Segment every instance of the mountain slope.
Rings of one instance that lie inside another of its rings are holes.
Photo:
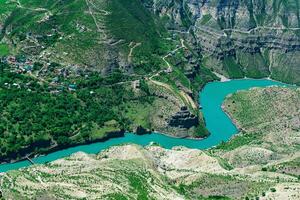
[[[224,74],[229,77],[238,78],[245,76],[259,78],[269,76],[278,80],[293,83],[299,83],[299,67],[300,35],[300,9],[298,0],[266,0],[258,1],[254,0],[248,1],[223,0],[207,1],[196,1],[194,0],[182,1],[171,0],[167,1],[161,1],[147,1],[148,7],[156,13],[163,19],[167,21],[168,28],[176,33],[179,32],[198,48],[202,48],[202,53],[204,65],[217,71]]]
[[[122,1],[88,0],[48,1],[44,2],[36,0],[29,1],[19,1],[15,3],[8,1],[6,3],[11,6],[16,6],[9,12],[4,12],[9,16],[3,21],[2,32],[2,36],[10,43],[12,48],[20,53],[24,53],[33,56],[41,56],[46,59],[63,64],[68,64],[90,66],[91,70],[104,71],[109,71],[114,68],[124,67],[129,67],[127,56],[130,47],[128,45],[132,42],[141,43],[141,49],[139,57],[140,62],[150,62],[155,58],[155,53],[158,58],[162,44],[162,36],[165,31],[160,25],[156,23],[150,13],[146,11],[139,1]],[[149,61],[141,57],[148,57]],[[145,69],[150,72],[152,69]]]

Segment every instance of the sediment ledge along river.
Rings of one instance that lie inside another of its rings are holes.
[[[265,79],[254,80],[256,79],[242,79],[240,80],[233,80],[226,82],[216,82],[208,83],[201,92],[199,97],[207,127],[211,134],[208,138],[203,140],[181,139],[169,137],[158,133],[154,133],[149,135],[144,135],[140,136],[128,133],[125,134],[125,137],[111,139],[107,141],[74,147],[52,153],[32,159],[36,163],[44,163],[56,160],[70,155],[73,153],[80,151],[94,154],[115,145],[126,143],[132,143],[145,146],[152,142],[157,143],[164,147],[169,149],[175,146],[184,146],[189,148],[206,149],[219,144],[223,141],[228,141],[232,135],[236,134],[238,130],[227,115],[222,110],[221,106],[226,96],[239,90],[245,90],[254,87],[264,87],[277,85],[278,86],[284,86],[287,84]],[[17,169],[31,165],[30,161],[20,161],[20,162],[9,164],[4,164],[0,165],[0,172],[5,172],[11,170]]]

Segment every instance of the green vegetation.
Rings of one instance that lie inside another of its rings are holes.
[[[107,133],[111,132],[115,132],[120,130],[120,126],[118,122],[113,119],[113,120],[105,122],[103,126],[94,123],[92,126],[92,127],[89,134],[89,138],[91,141],[103,138],[107,135]],[[79,135],[79,139],[81,136],[81,132]],[[75,137],[76,138],[78,138],[76,134]]]
[[[125,115],[135,124],[141,125],[142,127],[150,129],[151,127],[150,121],[149,117],[152,110],[153,109],[152,104],[145,102],[135,101],[137,102],[132,102],[125,105],[124,108],[125,108],[124,113],[125,111],[124,115]]]
[[[260,133],[253,133],[249,134],[245,133],[241,133],[237,135],[235,137],[228,142],[223,142],[215,148],[220,149],[227,151],[230,151],[242,146],[252,144],[259,144],[261,140],[263,135]]]
[[[200,22],[201,25],[204,25],[209,22],[212,17],[211,14],[207,14],[203,16]]]
[[[269,74],[270,73],[268,68],[269,64],[265,59],[268,55],[265,56],[265,58],[259,53],[254,54],[244,53],[239,53],[238,58],[238,59],[242,69],[243,68],[247,77],[256,78],[260,78],[267,77]]]
[[[162,196],[172,199],[179,197],[186,199],[256,199],[262,197],[269,198],[270,196],[276,198],[282,194],[293,198],[299,192],[299,156],[296,156],[300,146],[295,139],[300,130],[299,117],[299,89],[272,87],[262,89],[258,88],[247,91],[241,91],[228,97],[224,103],[224,109],[235,119],[242,132],[226,144],[222,144],[205,152],[184,148],[175,148],[171,150],[164,149],[156,145],[145,148],[134,145],[116,146],[104,151],[97,156],[90,156],[79,153],[63,160],[40,166],[8,172],[6,176],[2,176],[1,185],[4,197],[33,197],[42,190],[40,180],[47,184],[49,194],[67,199],[72,199],[72,195],[78,195],[75,191],[84,191],[91,195],[102,195],[111,199],[123,198],[132,199],[158,199]],[[99,188],[99,182],[106,193],[94,192],[94,188]],[[116,121],[106,122],[106,126],[114,126]],[[63,183],[60,190],[56,190],[56,185],[61,182]],[[69,183],[76,189],[69,192]],[[123,188],[121,195],[119,187]],[[15,185],[11,190],[11,183]]]
[[[128,1],[115,0],[106,2],[100,1],[56,1],[20,0],[19,2],[1,3],[0,14],[4,16],[0,21],[2,29],[1,35],[0,56],[16,56],[18,62],[25,63],[26,59],[30,59],[30,70],[25,70],[25,65],[1,63],[0,94],[1,101],[0,146],[0,159],[18,159],[29,153],[43,152],[53,147],[59,147],[94,141],[106,137],[107,133],[122,130],[132,131],[139,125],[151,130],[157,127],[152,121],[151,114],[159,112],[159,106],[164,107],[167,101],[158,98],[153,94],[160,89],[155,88],[150,92],[148,78],[158,71],[167,67],[163,57],[175,49],[180,42],[178,35],[174,41],[166,39],[171,36],[158,16],[154,15],[146,9],[140,0]],[[186,77],[184,66],[175,67],[171,74],[161,76],[162,81],[172,86],[176,94],[171,94],[180,100],[180,85],[192,90],[195,96],[200,88],[207,82],[214,79],[206,67],[199,70],[195,81]],[[194,137],[208,136],[203,119],[200,113],[200,125],[196,130]],[[140,81],[139,88],[133,89],[133,81]],[[184,58],[183,51],[179,51],[178,59]],[[11,41],[14,45],[7,46],[4,41]],[[198,110],[190,108],[191,112],[198,115]],[[169,117],[172,113],[163,113]],[[179,76],[180,84],[176,80]],[[200,56],[195,54],[196,59]],[[186,99],[181,99],[186,103]]]
[[[224,68],[225,70],[228,74],[230,78],[242,78],[244,77],[244,73],[241,69],[239,64],[237,64],[233,57],[225,57],[223,61]]]
[[[9,35],[2,35],[7,38],[18,41],[19,53],[32,54],[31,49],[26,47],[35,45],[34,54],[40,53],[42,50],[51,48],[52,59],[59,61],[62,59],[66,62],[72,64],[91,65],[101,69],[113,62],[103,55],[105,51],[117,56],[118,51],[127,56],[130,50],[129,46],[132,42],[141,44],[133,53],[133,62],[136,73],[145,74],[159,69],[162,63],[161,56],[165,54],[169,49],[170,44],[165,42],[162,38],[166,36],[167,32],[157,18],[146,10],[140,1],[126,1],[114,0],[107,3],[99,1],[92,2],[88,1],[62,1],[41,2],[37,0],[32,0],[28,1],[20,1],[20,6],[12,11],[3,23],[3,34],[7,27],[10,27],[12,31]],[[117,42],[112,49],[109,43],[111,37],[115,39],[111,43]],[[32,38],[37,39],[38,45],[32,43]],[[67,52],[67,56],[60,57]]]
[[[203,8],[207,9],[199,20],[187,2],[178,1],[126,0],[63,0],[42,1],[38,0],[22,0],[14,1],[0,0],[0,58],[12,55],[16,57],[17,62],[29,58],[27,65],[7,64],[16,62],[11,58],[0,63],[0,162],[23,158],[26,154],[45,153],[51,148],[69,146],[103,139],[111,132],[127,130],[132,131],[138,126],[149,129],[167,130],[167,120],[184,105],[188,105],[190,111],[199,117],[199,126],[191,128],[188,136],[203,137],[208,135],[201,112],[186,99],[182,92],[196,99],[199,90],[208,82],[218,79],[205,65],[232,78],[254,77],[259,78],[270,76],[278,80],[299,84],[299,62],[298,41],[299,31],[271,29],[275,27],[295,28],[300,26],[299,13],[299,2],[295,0],[280,0],[253,2],[239,1],[203,1]],[[261,196],[275,195],[284,188],[282,184],[292,185],[299,182],[299,158],[295,156],[300,147],[295,139],[300,131],[299,118],[300,95],[298,90],[269,88],[234,94],[226,100],[224,107],[242,131],[227,143],[223,143],[205,153],[198,151],[194,154],[189,150],[161,150],[157,145],[146,149],[137,148],[115,147],[97,156],[78,155],[56,162],[8,173],[1,177],[1,195],[13,199],[86,199],[90,194],[93,198],[120,199],[160,199],[164,197],[171,199],[179,198],[196,199],[257,199]],[[194,21],[207,30],[193,31]],[[214,19],[209,12],[217,6],[218,18]],[[235,29],[231,31],[221,32],[224,28]],[[237,10],[246,12],[237,14]]]
[[[202,175],[200,179],[195,180],[193,183],[187,185],[185,184],[181,184],[176,188],[179,193],[187,196],[191,199],[213,199],[215,200],[220,199],[224,200],[235,199],[240,199],[242,198],[237,196],[247,192],[250,196],[254,196],[255,194],[259,194],[263,191],[269,188],[269,185],[265,183],[259,183],[254,181],[242,180],[237,175],[236,177],[228,175],[222,175],[209,174],[205,175]],[[209,197],[198,196],[194,194],[203,194]],[[227,197],[226,196],[231,196],[231,198]],[[248,191],[242,191],[246,189]]]
[[[193,87],[199,90],[200,89],[204,87],[206,83],[214,81],[219,80],[217,76],[216,75],[212,73],[212,71],[203,66],[200,66],[200,68],[199,72],[192,83]]]
[[[131,186],[133,191],[132,192],[132,193],[136,193],[138,194],[137,199],[146,200],[148,199],[148,195],[147,186],[145,185],[146,179],[145,181],[145,177],[141,177],[137,174],[135,174],[131,173],[133,174],[128,174],[129,186]]]
[[[53,54],[61,54],[64,52],[69,52],[68,60],[79,63],[87,62],[87,54],[81,52],[91,53],[102,49],[96,46],[94,39],[100,38],[96,32],[89,32],[81,35],[77,29],[76,21],[80,24],[84,24],[84,26],[92,30],[96,30],[96,27],[92,17],[88,13],[83,11],[87,9],[85,1],[76,1],[72,0],[68,1],[48,1],[42,2],[37,0],[19,1],[21,6],[14,9],[6,19],[3,26],[3,32],[7,27],[11,27],[12,30],[10,35],[5,35],[7,38],[18,41],[17,45],[21,48],[21,52],[28,54],[33,53],[25,47],[33,45],[31,41],[27,36],[34,38],[36,38],[39,44],[35,47],[34,54],[39,53],[44,49],[51,47],[53,47]],[[76,12],[71,11],[76,9]]]
[[[299,174],[295,168],[299,164],[296,159],[290,156],[299,151],[299,144],[293,139],[298,133],[300,129],[299,118],[299,100],[300,94],[298,89],[292,88],[269,87],[271,88],[260,89],[256,88],[249,91],[241,91],[228,97],[224,103],[224,108],[229,115],[233,118],[240,129],[240,133],[232,138],[229,142],[221,144],[209,151],[214,155],[224,157],[229,164],[234,167],[242,167],[257,164],[262,165],[261,171],[269,171],[287,174],[297,178]],[[288,162],[284,160],[280,164],[268,165],[277,158],[290,158]]]
[[[140,43],[140,46],[135,49],[134,53],[134,66],[136,73],[143,74],[147,74],[160,68],[162,64],[162,60],[161,57],[167,53],[169,49],[168,45],[162,39],[163,36],[167,34],[167,33],[163,26],[158,21],[158,19],[147,11],[141,3],[140,1],[136,0],[131,1],[117,0],[112,0],[114,1],[109,1],[107,9],[111,11],[111,15],[106,19],[106,25],[112,35],[117,39],[121,40],[125,40],[125,44],[121,47],[127,52],[129,52],[129,44],[132,42],[136,43]]]
[[[133,131],[139,125],[150,130],[154,129],[158,126],[154,123],[153,114],[161,116],[167,114],[159,114],[164,106],[168,101],[159,98],[153,94],[157,89],[152,86],[150,91],[148,82],[143,79],[139,80],[139,89],[135,90],[132,87],[134,76],[128,76],[117,70],[107,77],[103,77],[96,73],[92,72],[85,76],[71,76],[66,78],[61,75],[55,78],[54,69],[62,67],[60,64],[52,63],[48,66],[48,79],[42,79],[26,73],[20,74],[11,71],[13,67],[3,62],[0,66],[2,72],[0,78],[1,122],[0,128],[2,133],[0,137],[1,146],[0,151],[1,159],[18,159],[29,153],[38,153],[46,151],[53,147],[57,147],[68,146],[98,140],[106,137],[108,133],[123,130]],[[193,137],[204,137],[209,134],[204,124],[203,117],[199,114],[200,124],[193,132]],[[33,70],[39,70],[42,68],[40,63],[34,63]],[[61,83],[56,86],[51,81],[54,79]],[[18,56],[16,60],[23,60],[24,56]],[[159,126],[159,130],[165,131],[164,127]],[[167,117],[171,114],[168,108]]]
[[[144,102],[146,100],[151,104],[151,98],[143,95],[137,98],[130,89],[127,89],[121,85],[109,86],[115,82],[127,78],[119,72],[114,73],[105,79],[96,74],[90,75],[88,79],[78,80],[78,90],[74,93],[65,90],[57,94],[53,94],[49,93],[49,85],[39,84],[31,77],[10,72],[8,66],[2,63],[1,66],[2,72],[0,78],[0,102],[1,124],[0,126],[1,158],[19,158],[26,151],[30,152],[38,150],[38,147],[48,148],[53,143],[60,145],[67,145],[100,139],[106,136],[106,133],[122,129],[128,129],[131,122],[127,116],[122,113],[123,107],[131,102]]]
[[[127,200],[126,196],[122,195],[124,194],[116,193],[112,193],[114,194],[109,194],[105,196],[106,199],[111,200],[117,200],[115,199],[122,200]]]
[[[300,173],[298,169],[299,167],[300,161],[300,157],[296,157],[295,159],[291,159],[290,161],[285,162],[270,166],[263,167],[262,170],[263,171],[265,171],[274,172],[287,174],[298,178],[298,181],[300,177]]]
[[[9,51],[10,53],[9,48],[6,44],[1,44],[0,42],[0,57],[9,55]]]
[[[6,0],[0,0],[0,4],[2,5],[0,8],[0,15],[4,14],[14,8],[15,8],[15,4],[11,2],[9,2]],[[6,6],[3,6],[4,5]]]

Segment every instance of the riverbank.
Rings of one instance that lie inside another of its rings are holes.
[[[28,158],[33,159],[46,156],[52,153],[63,150],[80,146],[92,145],[95,144],[105,142],[112,139],[124,138],[126,135],[124,134],[136,135],[142,137],[146,135],[161,135],[165,137],[181,140],[184,139],[198,141],[204,140],[208,137],[203,138],[183,137],[176,137],[176,136],[161,132],[154,130],[150,131],[143,132],[145,133],[130,132],[122,130],[123,131],[115,132],[110,132],[106,137],[99,139],[91,141],[87,141],[80,143],[73,144],[61,146],[55,146],[51,148],[42,150],[38,153],[34,153],[26,154],[19,159],[14,159],[5,161],[0,163],[0,165],[9,164],[13,164],[24,161],[28,161]]]
[[[212,82],[207,84],[201,92],[200,99],[203,106],[202,112],[206,121],[207,127],[211,134],[210,136],[205,139],[199,140],[173,138],[160,133],[153,133],[140,136],[132,134],[125,133],[124,137],[120,137],[106,140],[107,141],[102,142],[76,146],[51,153],[45,156],[33,158],[34,163],[43,163],[48,162],[71,155],[73,153],[80,151],[88,153],[97,153],[112,146],[127,143],[134,143],[140,145],[145,146],[152,142],[158,143],[165,148],[170,149],[176,146],[183,146],[195,149],[207,149],[229,140],[234,134],[238,133],[238,130],[226,113],[224,113],[221,106],[226,96],[239,90],[246,90],[255,87],[267,87],[273,85],[284,86],[285,84],[265,79],[261,80],[248,79],[234,80],[226,82]],[[0,165],[0,172],[2,172],[30,165],[30,163],[25,161],[17,162],[18,163]]]
[[[25,161],[29,158],[33,159],[38,157],[45,156],[46,156],[54,152],[55,152],[69,148],[76,147],[82,145],[87,145],[99,142],[104,142],[114,138],[120,138],[125,136],[125,130],[122,130],[118,131],[108,132],[105,137],[101,138],[91,141],[85,141],[81,143],[77,143],[65,145],[56,145],[51,147],[47,149],[41,149],[40,152],[36,153],[34,153],[26,154],[19,159],[7,159],[7,161],[1,162],[0,165],[3,164],[13,164],[21,161]]]
[[[220,74],[216,72],[212,72],[219,78],[220,78],[221,83],[222,82],[226,82],[232,80],[228,78],[223,75]]]

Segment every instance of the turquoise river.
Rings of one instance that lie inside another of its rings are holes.
[[[254,87],[265,87],[274,85],[281,86],[285,86],[285,84],[271,80],[263,79],[256,80],[252,79],[243,79],[239,80],[233,80],[226,82],[216,82],[208,83],[201,92],[199,100],[202,108],[207,127],[211,134],[207,139],[202,140],[182,139],[169,137],[158,133],[154,133],[149,135],[138,136],[127,132],[124,137],[111,139],[105,142],[94,143],[87,145],[82,145],[62,150],[43,156],[37,157],[32,160],[36,163],[44,163],[59,159],[70,155],[73,153],[80,151],[94,154],[99,152],[112,146],[127,143],[133,143],[145,146],[152,142],[157,143],[164,147],[169,149],[175,146],[184,146],[189,148],[206,149],[217,145],[224,141],[228,141],[232,135],[236,134],[238,130],[227,115],[222,110],[221,106],[226,96],[239,90],[245,90]],[[31,165],[28,161],[21,161],[10,164],[4,164],[0,165],[0,172],[4,172]]]

